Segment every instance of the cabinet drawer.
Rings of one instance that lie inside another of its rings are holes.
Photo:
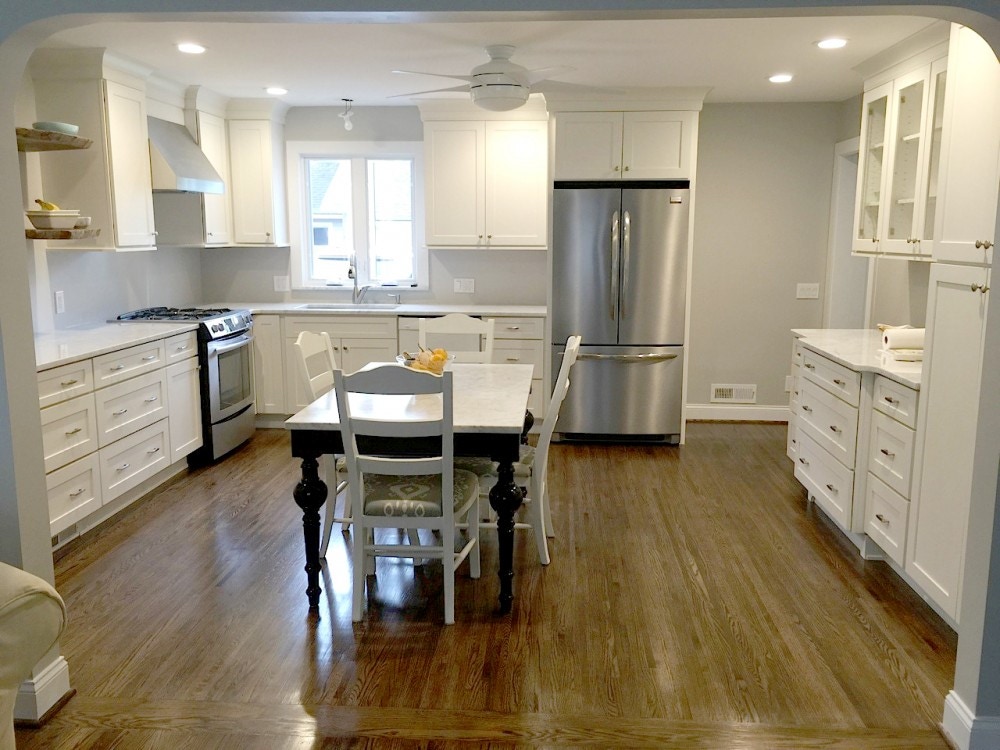
[[[802,355],[802,363],[803,373],[806,378],[818,384],[831,393],[855,407],[859,406],[861,374],[804,348]]]
[[[165,358],[167,363],[172,363],[197,355],[197,335],[195,331],[191,331],[170,337],[164,340]]]
[[[106,386],[162,367],[165,360],[164,344],[163,339],[156,341],[103,355],[93,359],[95,381],[98,388]]]
[[[165,370],[158,370],[97,391],[95,395],[97,407],[97,421],[100,447],[104,446],[167,416],[166,375]]]
[[[45,471],[51,472],[98,449],[95,399],[94,394],[90,393],[46,408],[41,411],[42,434]]]
[[[874,408],[907,426],[915,429],[918,394],[916,390],[909,388],[882,376],[876,376],[874,380],[873,402]]]
[[[907,500],[873,475],[868,475],[865,532],[885,553],[888,557],[900,565],[904,565],[905,541],[909,504]]]
[[[873,412],[868,464],[868,470],[904,497],[909,498],[915,431],[878,412]]]
[[[786,455],[795,462],[798,455],[798,444],[797,433],[798,431],[794,421],[790,421],[788,426],[786,440]]]
[[[358,338],[397,338],[397,323],[395,317],[360,315],[337,317],[313,316],[287,316],[284,320],[285,329],[283,334],[287,338],[296,338],[303,330],[318,333],[326,332],[333,338],[353,337]]]
[[[808,435],[827,450],[849,469],[854,469],[857,438],[858,410],[829,393],[809,379],[803,379],[797,423],[800,432]]]
[[[852,499],[853,495],[854,472],[844,466],[815,442],[800,432],[798,437],[799,445],[799,453],[796,459],[795,476],[807,489],[812,499],[832,518],[842,527],[846,529],[850,528],[853,505]]]
[[[169,465],[168,421],[164,419],[99,450],[103,505],[109,502]]]
[[[523,341],[519,342],[505,341],[494,341],[493,362],[497,364],[529,364],[534,365],[533,378],[540,379],[542,375],[542,341]]]
[[[92,363],[89,359],[43,371],[38,373],[39,406],[45,407],[94,390],[94,381]]]
[[[544,338],[544,318],[528,317],[494,317],[495,322],[494,335],[495,339],[536,339],[540,340]]]
[[[49,474],[46,479],[50,524],[50,535],[55,536],[101,506],[101,488],[98,453],[94,452]]]

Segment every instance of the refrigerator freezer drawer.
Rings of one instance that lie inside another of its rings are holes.
[[[659,347],[583,346],[570,374],[570,386],[555,429],[564,438],[678,441],[681,430],[681,406],[683,359],[683,346]],[[562,348],[554,349],[552,372],[557,373],[561,362]]]

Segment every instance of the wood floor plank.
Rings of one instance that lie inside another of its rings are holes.
[[[441,564],[380,559],[362,623],[351,623],[350,533],[335,531],[324,567],[319,615],[307,611],[301,517],[290,496],[300,473],[283,430],[259,430],[250,444],[221,463],[189,472],[56,555],[56,584],[68,604],[69,625],[61,644],[78,694],[44,728],[17,731],[18,748],[336,748],[569,747],[946,749],[936,726],[953,678],[956,636],[884,563],[862,561],[852,544],[806,498],[786,457],[783,425],[691,424],[686,446],[557,444],[550,451],[549,490],[557,536],[550,540],[551,565],[540,566],[530,532],[515,535],[515,611],[498,617],[495,532],[483,531],[481,579],[471,580],[464,565],[456,580],[456,625],[443,626]]]

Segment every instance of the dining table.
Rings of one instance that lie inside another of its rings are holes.
[[[454,455],[459,456],[487,456],[497,463],[497,481],[489,492],[489,503],[497,515],[499,598],[499,613],[504,614],[511,612],[513,598],[513,559],[514,517],[523,500],[523,493],[514,480],[514,464],[518,459],[534,367],[526,364],[470,364],[452,363]],[[320,511],[328,496],[328,488],[319,475],[319,457],[326,454],[343,455],[344,449],[335,390],[331,390],[285,421],[285,427],[290,433],[292,456],[301,459],[301,478],[293,492],[294,501],[302,511],[309,610],[318,612],[320,596]],[[359,417],[401,421],[440,418],[441,398],[350,394],[352,411]],[[379,442],[374,448],[384,455],[410,455],[435,452],[433,441],[422,447],[412,439],[370,438]],[[370,363],[363,370],[387,364],[401,367],[406,365],[391,363]]]

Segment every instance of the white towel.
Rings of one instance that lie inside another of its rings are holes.
[[[925,328],[895,328],[885,330],[882,335],[883,341],[883,348],[888,351],[899,350],[922,350],[924,346],[924,342]]]
[[[883,354],[886,359],[898,362],[920,362],[923,358],[923,349],[904,349],[899,348],[883,350]]]

